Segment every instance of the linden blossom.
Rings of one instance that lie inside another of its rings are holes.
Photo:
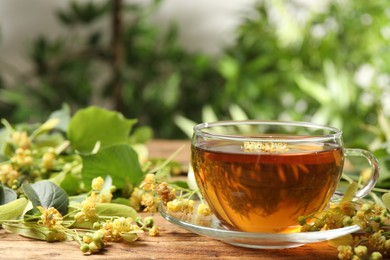
[[[272,142],[244,142],[244,146],[243,147],[245,152],[281,152],[288,151],[288,148],[286,143],[282,143],[280,142],[276,143]]]

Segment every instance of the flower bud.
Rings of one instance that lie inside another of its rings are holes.
[[[382,260],[383,258],[382,254],[379,252],[374,252],[371,254],[371,258],[369,259],[376,260]]]

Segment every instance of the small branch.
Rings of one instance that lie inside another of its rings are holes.
[[[121,71],[123,67],[124,63],[124,57],[123,34],[123,19],[122,14],[123,4],[123,0],[113,0],[112,21],[112,40],[111,44],[113,58],[112,63],[112,81],[111,86],[114,99],[115,109],[120,112],[123,112],[124,106],[122,96],[122,91],[123,85]]]

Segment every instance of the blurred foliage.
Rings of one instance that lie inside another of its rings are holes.
[[[235,42],[223,50],[221,57],[211,57],[205,54],[188,52],[178,41],[178,27],[173,25],[163,30],[152,24],[151,19],[159,7],[160,1],[154,1],[151,5],[141,6],[127,3],[123,8],[122,43],[125,47],[124,58],[119,77],[123,87],[120,94],[123,104],[121,111],[126,117],[139,119],[140,124],[152,126],[156,137],[171,138],[181,138],[187,135],[181,130],[200,120],[211,111],[221,119],[232,118],[232,110],[253,119],[300,120],[332,125],[343,129],[346,146],[366,148],[376,152],[382,164],[382,183],[390,182],[390,119],[390,3],[386,0],[379,0],[366,2],[349,0],[343,1],[330,0],[321,4],[322,8],[313,8],[302,5],[301,1],[279,0],[274,1],[258,1],[251,12],[245,14],[237,31]],[[68,103],[73,110],[92,104],[112,105],[114,93],[112,87],[113,50],[110,41],[111,34],[98,25],[113,17],[112,2],[73,1],[68,9],[57,12],[58,18],[70,33],[55,39],[39,36],[32,45],[30,54],[35,70],[34,75],[18,75],[17,85],[7,86],[0,78],[0,117],[6,117],[10,121],[32,120],[44,117],[51,111],[58,109],[64,103]]]
[[[292,10],[300,8],[290,1],[290,6],[277,4],[280,0],[273,3],[256,5],[256,17],[246,18],[239,29],[236,44],[227,50],[220,63],[220,71],[227,81],[223,96],[227,101],[233,98],[252,118],[269,119],[308,120],[343,128],[346,138],[354,136],[354,139],[345,140],[352,145],[367,146],[367,135],[360,135],[363,125],[378,124],[376,116],[382,105],[381,96],[383,87],[388,89],[390,85],[380,87],[377,80],[373,80],[364,88],[354,81],[360,69],[368,66],[375,69],[377,76],[389,77],[389,66],[385,61],[390,58],[389,39],[383,36],[383,29],[389,26],[388,2],[384,1],[376,1],[372,3],[364,3],[356,1],[332,1],[326,10],[318,13],[309,13],[306,23],[301,24]],[[369,95],[371,101],[368,105],[363,99]],[[351,116],[357,119],[351,121]]]
[[[390,97],[390,5],[388,1],[379,0],[371,2],[351,1],[331,1],[323,9],[316,11],[301,7],[299,3],[292,1],[263,1],[256,4],[254,15],[246,17],[238,31],[236,43],[225,51],[218,68],[225,79],[225,87],[219,102],[227,103],[232,100],[243,108],[247,113],[249,118],[264,119],[301,120],[331,125],[343,129],[345,145],[349,147],[360,147],[374,151],[378,157],[382,166],[380,185],[390,187],[390,111],[389,107]],[[299,19],[303,15],[307,20]],[[217,109],[216,114],[222,114]]]
[[[29,55],[34,67],[33,75],[18,74],[7,72],[14,75],[18,84],[6,87],[0,84],[0,117],[4,117],[13,122],[42,120],[52,111],[59,109],[63,103],[69,104],[73,111],[92,104],[112,107],[116,107],[112,85],[113,77],[112,68],[115,61],[110,30],[101,29],[113,15],[113,1],[108,0],[104,2],[84,1],[72,1],[67,9],[58,11],[57,16],[62,25],[69,30],[67,34],[55,39],[48,37],[38,37],[32,44]],[[150,19],[156,11],[160,1],[154,1],[149,7],[132,4],[122,4],[123,25],[121,39],[124,50],[124,61],[118,75],[122,85],[119,102],[123,104],[120,112],[130,118],[138,118],[139,124],[154,127],[156,137],[183,137],[184,135],[173,123],[173,114],[179,111],[188,116],[195,118],[199,115],[203,104],[212,102],[218,98],[218,94],[223,87],[222,78],[217,71],[209,68],[215,67],[213,58],[201,53],[191,53],[179,44],[177,26],[173,24],[163,32],[151,23]]]

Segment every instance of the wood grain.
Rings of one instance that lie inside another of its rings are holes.
[[[326,243],[317,243],[296,248],[289,249],[267,250],[251,249],[236,247],[228,244],[191,233],[173,225],[164,219],[159,215],[155,215],[155,220],[161,229],[161,233],[159,237],[150,237],[146,234],[142,234],[139,240],[131,244],[125,243],[112,243],[107,246],[106,250],[101,253],[88,256],[84,256],[80,250],[77,242],[63,242],[51,243],[34,240],[9,233],[4,230],[0,230],[0,259],[79,259],[83,258],[104,259],[206,259],[214,258],[231,259],[307,259],[337,259],[337,250]]]
[[[106,250],[101,253],[88,256],[84,256],[76,242],[63,242],[51,243],[34,240],[9,233],[1,228],[0,233],[0,259],[50,259],[54,260],[59,259],[63,260],[66,259],[212,259],[216,258],[227,259],[314,259],[337,259],[337,250],[329,245],[325,242],[312,244],[290,249],[268,250],[251,249],[232,246],[216,240],[194,234],[180,228],[170,223],[157,214],[155,220],[161,231],[159,237],[150,237],[146,234],[142,234],[139,240],[131,244],[125,243],[112,243],[107,246]],[[175,141],[157,140],[148,144],[150,152],[150,156],[159,157],[167,157],[184,144],[184,148],[179,154],[177,160],[184,164],[188,164],[190,152],[189,149],[190,145],[189,141]]]

